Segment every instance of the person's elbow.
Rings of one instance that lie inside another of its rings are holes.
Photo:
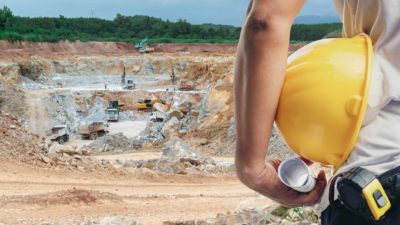
[[[249,160],[236,155],[235,157],[235,161],[236,173],[239,180],[245,185],[252,189],[257,189],[257,188],[260,184],[262,181],[262,174],[265,168],[265,163],[256,163]]]

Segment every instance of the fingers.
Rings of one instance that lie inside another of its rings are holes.
[[[300,157],[301,160],[305,162],[308,166],[312,165],[314,162],[303,157]]]
[[[306,195],[298,196],[300,197],[296,200],[303,205],[308,205],[306,206],[318,204],[324,192],[325,188],[327,184],[327,180],[324,171],[320,171],[320,173],[318,174],[316,186],[313,191]]]
[[[269,159],[268,162],[273,168],[277,171],[282,161],[281,159],[275,158],[273,159]]]
[[[286,192],[287,197],[287,201],[282,202],[283,205],[287,207],[291,207],[310,206],[314,205],[320,202],[322,196],[324,192],[327,182],[324,171],[322,171],[318,174],[316,186],[313,191],[307,194],[301,193],[293,190],[289,191]]]
[[[298,192],[287,186],[282,183],[278,177],[276,171],[281,163],[281,159],[269,159],[266,164],[269,172],[262,177],[268,177],[268,182],[261,182],[258,187],[253,189],[261,193],[269,198],[274,200],[286,207],[290,207],[309,206],[317,204],[320,200],[324,192],[324,190],[327,184],[327,180],[324,171],[321,171],[317,176],[315,188],[309,193],[302,193]]]

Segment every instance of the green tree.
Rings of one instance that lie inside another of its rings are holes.
[[[0,9],[0,29],[5,29],[14,17],[12,11],[6,6],[4,6],[3,9]]]
[[[61,15],[58,17],[44,17],[34,18],[14,16],[9,8],[5,7],[0,10],[0,39],[4,40],[15,41],[23,40],[30,41],[56,42],[61,40],[100,41],[127,42],[138,42],[141,38],[149,37],[151,42],[192,42],[235,43],[239,39],[241,28],[227,25],[217,25],[211,24],[193,25],[182,19],[175,22],[147,16],[135,15],[137,16],[126,16],[118,13],[113,20],[109,20],[94,18],[67,18]],[[296,25],[293,26],[291,34],[291,40],[302,41],[313,41],[324,37],[333,32],[340,33],[341,28],[341,24]]]

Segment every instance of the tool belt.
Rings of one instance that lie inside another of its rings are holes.
[[[367,170],[362,168],[355,168],[346,173],[340,174],[334,177],[331,183],[329,200],[332,206],[337,207],[345,207],[354,214],[362,217],[373,224],[381,222],[390,212],[392,205],[397,207],[397,206],[400,201],[400,166],[377,177],[374,174]],[[335,202],[334,197],[334,189],[337,179],[337,189],[339,193],[339,198]]]

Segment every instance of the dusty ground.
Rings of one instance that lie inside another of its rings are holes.
[[[91,174],[68,171],[58,171],[35,168],[6,161],[1,161],[0,166],[0,191],[3,195],[0,199],[0,222],[8,224],[28,224],[43,220],[47,221],[109,215],[129,215],[136,219],[143,224],[160,224],[164,221],[199,219],[214,217],[219,213],[225,213],[233,210],[240,200],[255,195],[252,191],[248,190],[233,177],[213,177],[191,176],[159,175],[149,172],[138,172],[134,175],[102,174]]]
[[[110,160],[114,160],[122,158],[126,160],[151,160],[160,158],[161,154],[161,152],[160,152],[155,149],[155,151],[141,152],[130,153],[113,155],[102,155],[94,156],[92,157],[100,160],[103,159]],[[233,162],[234,158],[232,157],[213,157],[214,160],[218,161]]]

